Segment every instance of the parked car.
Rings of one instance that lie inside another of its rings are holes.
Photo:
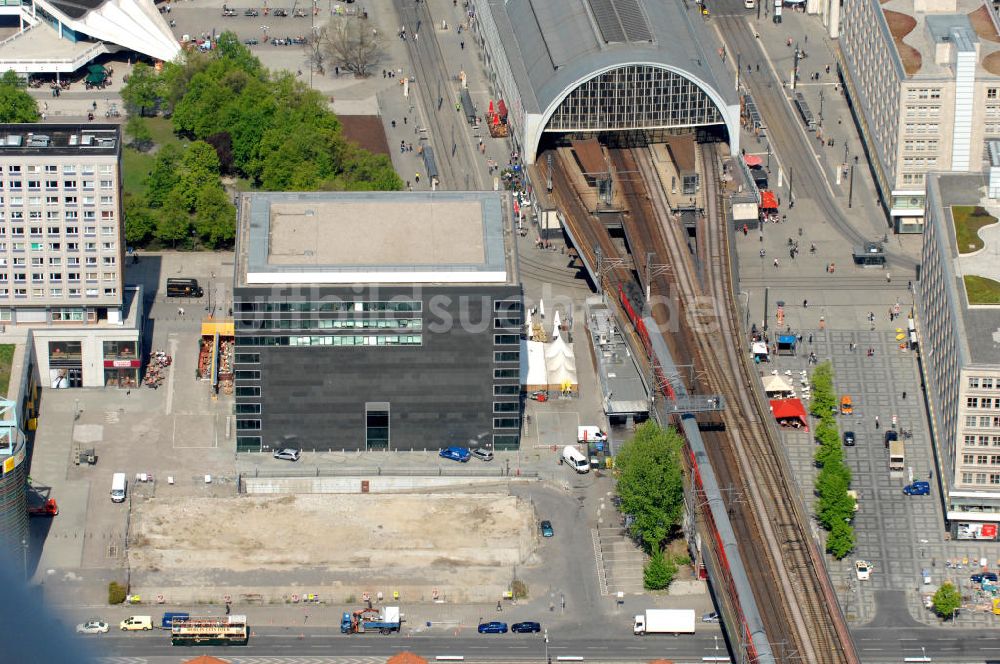
[[[850,395],[843,395],[840,402],[840,412],[845,415],[853,413],[853,404],[852,399]]]
[[[251,38],[244,40],[244,44],[248,46],[255,46],[259,44],[259,40],[255,38]]]
[[[275,451],[272,456],[276,459],[286,460],[295,462],[299,460],[300,456],[300,450],[293,448],[284,448]]]
[[[532,621],[526,621],[512,624],[509,630],[513,633],[537,633],[541,631],[540,623]]]
[[[471,451],[471,454],[482,461],[487,462],[492,461],[494,458],[493,452],[490,450],[478,448]]]
[[[108,623],[98,620],[92,620],[76,626],[76,633],[81,634],[91,634],[106,633],[109,631],[109,627]]]
[[[978,583],[989,582],[996,583],[998,580],[998,576],[996,573],[988,572],[981,573],[977,573],[970,575],[970,580],[974,583]]]
[[[889,449],[890,443],[894,441],[898,440],[898,433],[894,430],[889,430],[885,431],[884,438],[884,445],[885,449]]]
[[[451,446],[441,450],[439,454],[440,457],[460,462],[468,462],[471,456],[471,451],[467,448],[459,446]]]
[[[506,623],[498,621],[490,621],[492,622],[483,623],[478,625],[478,632],[482,634],[491,634],[508,633],[508,626]]]
[[[235,17],[236,15],[236,11],[230,8],[224,8],[222,14],[223,17]]]
[[[873,569],[873,566],[871,562],[862,560],[856,560],[855,565],[856,575],[858,580],[863,581],[869,580]]]
[[[856,443],[855,434],[853,431],[845,431],[843,435],[843,442],[845,446],[855,446]]]
[[[718,612],[713,611],[709,613],[703,614],[702,619],[702,623],[716,623],[720,622],[720,618]]]
[[[554,537],[554,531],[551,522],[547,520],[540,521],[540,530],[543,537]]]
[[[258,10],[251,8],[249,8],[244,11],[244,16],[249,17],[255,17],[259,16],[259,14]]]
[[[904,487],[903,492],[904,494],[913,496],[924,495],[930,495],[930,484],[926,481],[917,481]]]

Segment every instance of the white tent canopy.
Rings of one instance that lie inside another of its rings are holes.
[[[522,384],[527,391],[546,390],[548,386],[545,351],[545,345],[541,342],[528,341],[522,342],[521,365],[521,374]]]
[[[776,375],[767,375],[762,378],[765,393],[770,397],[775,394],[785,395],[793,392],[793,388],[783,377]]]
[[[575,356],[572,346],[559,336],[545,348],[545,364],[549,389],[557,391],[574,391],[578,389],[578,381],[575,363]]]

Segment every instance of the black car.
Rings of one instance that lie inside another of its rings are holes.
[[[255,17],[259,16],[259,14],[258,10],[251,8],[249,8],[244,11],[244,16],[249,17]]]
[[[843,442],[845,446],[855,446],[856,442],[855,435],[853,431],[845,431],[843,435]]]
[[[513,633],[537,633],[541,631],[540,623],[532,621],[527,621],[525,622],[519,622],[511,625],[510,630]]]

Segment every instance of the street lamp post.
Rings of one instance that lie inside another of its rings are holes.
[[[824,92],[821,88],[819,95],[819,100],[820,102],[818,118],[819,116],[820,125],[822,128],[823,122],[823,110],[824,96]]]
[[[551,660],[549,656],[548,647],[549,642],[548,631],[546,628],[544,632],[545,655],[546,663],[551,664]]]
[[[27,553],[28,555],[28,542],[26,538],[22,538],[21,542],[23,555],[23,577],[25,582],[27,582],[28,576]]]

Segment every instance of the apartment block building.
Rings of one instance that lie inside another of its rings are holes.
[[[896,233],[922,233],[926,177],[929,171],[958,172],[983,172],[987,140],[1000,136],[1000,19],[992,3],[976,0],[844,0],[839,70],[855,122],[858,126],[882,204]]]
[[[235,352],[234,361],[237,452],[266,452],[286,445],[305,450],[425,450],[454,444],[514,449],[520,444],[522,299],[512,224],[513,208],[508,194],[494,192],[383,192],[245,193],[239,200],[234,295]]]
[[[954,217],[961,219],[977,206],[996,217],[1000,217],[1000,204],[987,197],[986,179],[980,175],[930,174],[928,178],[921,279],[917,283],[917,319],[922,373],[929,403],[941,483],[946,497],[946,516],[953,536],[962,539],[996,539],[1000,518],[1000,305],[980,301],[976,288],[985,278],[1000,283],[1000,264],[994,258],[1000,250],[1000,227],[994,218],[993,228],[980,233],[985,242],[982,247],[958,247]]]
[[[139,368],[142,301],[140,289],[124,287],[125,252],[121,194],[121,131],[119,125],[0,124],[0,323],[7,332],[23,332],[33,345],[42,383],[55,388],[112,385],[128,387],[136,384]]]

